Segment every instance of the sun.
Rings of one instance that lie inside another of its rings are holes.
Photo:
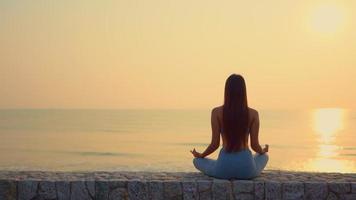
[[[340,30],[345,20],[345,12],[340,6],[331,4],[326,4],[324,5],[320,5],[316,7],[313,10],[311,14],[311,24],[310,24],[312,29],[318,32],[330,34],[330,33],[334,33]]]

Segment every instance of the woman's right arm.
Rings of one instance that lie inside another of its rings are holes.
[[[268,146],[265,147],[267,148],[262,148],[259,142],[259,129],[260,125],[258,112],[254,110],[252,113],[253,113],[252,118],[252,120],[250,128],[250,138],[251,148],[256,152],[260,154],[266,153],[268,150]]]

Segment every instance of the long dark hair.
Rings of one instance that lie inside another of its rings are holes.
[[[227,145],[225,146],[226,151],[230,152],[241,147],[244,143],[248,137],[249,115],[248,104],[247,99],[246,86],[244,78],[240,75],[232,74],[227,78],[225,85],[225,89],[223,111],[223,133],[226,138]]]

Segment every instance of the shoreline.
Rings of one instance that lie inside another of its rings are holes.
[[[356,199],[356,173],[299,172],[293,171],[266,170],[257,178],[250,180],[228,180],[216,179],[204,175],[198,172],[141,172],[119,171],[71,172],[29,171],[0,171],[0,200],[9,199],[13,200],[22,199],[93,199],[352,199]]]

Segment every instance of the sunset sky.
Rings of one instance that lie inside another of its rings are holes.
[[[157,0],[102,0],[98,1],[80,0],[43,0],[33,1],[1,0],[0,8],[0,108],[172,108],[176,109],[209,108],[222,104],[224,83],[230,73],[238,73],[244,75],[246,79],[250,106],[260,109],[306,109],[324,107],[339,107],[349,109],[356,109],[356,1],[271,0],[267,1]]]

